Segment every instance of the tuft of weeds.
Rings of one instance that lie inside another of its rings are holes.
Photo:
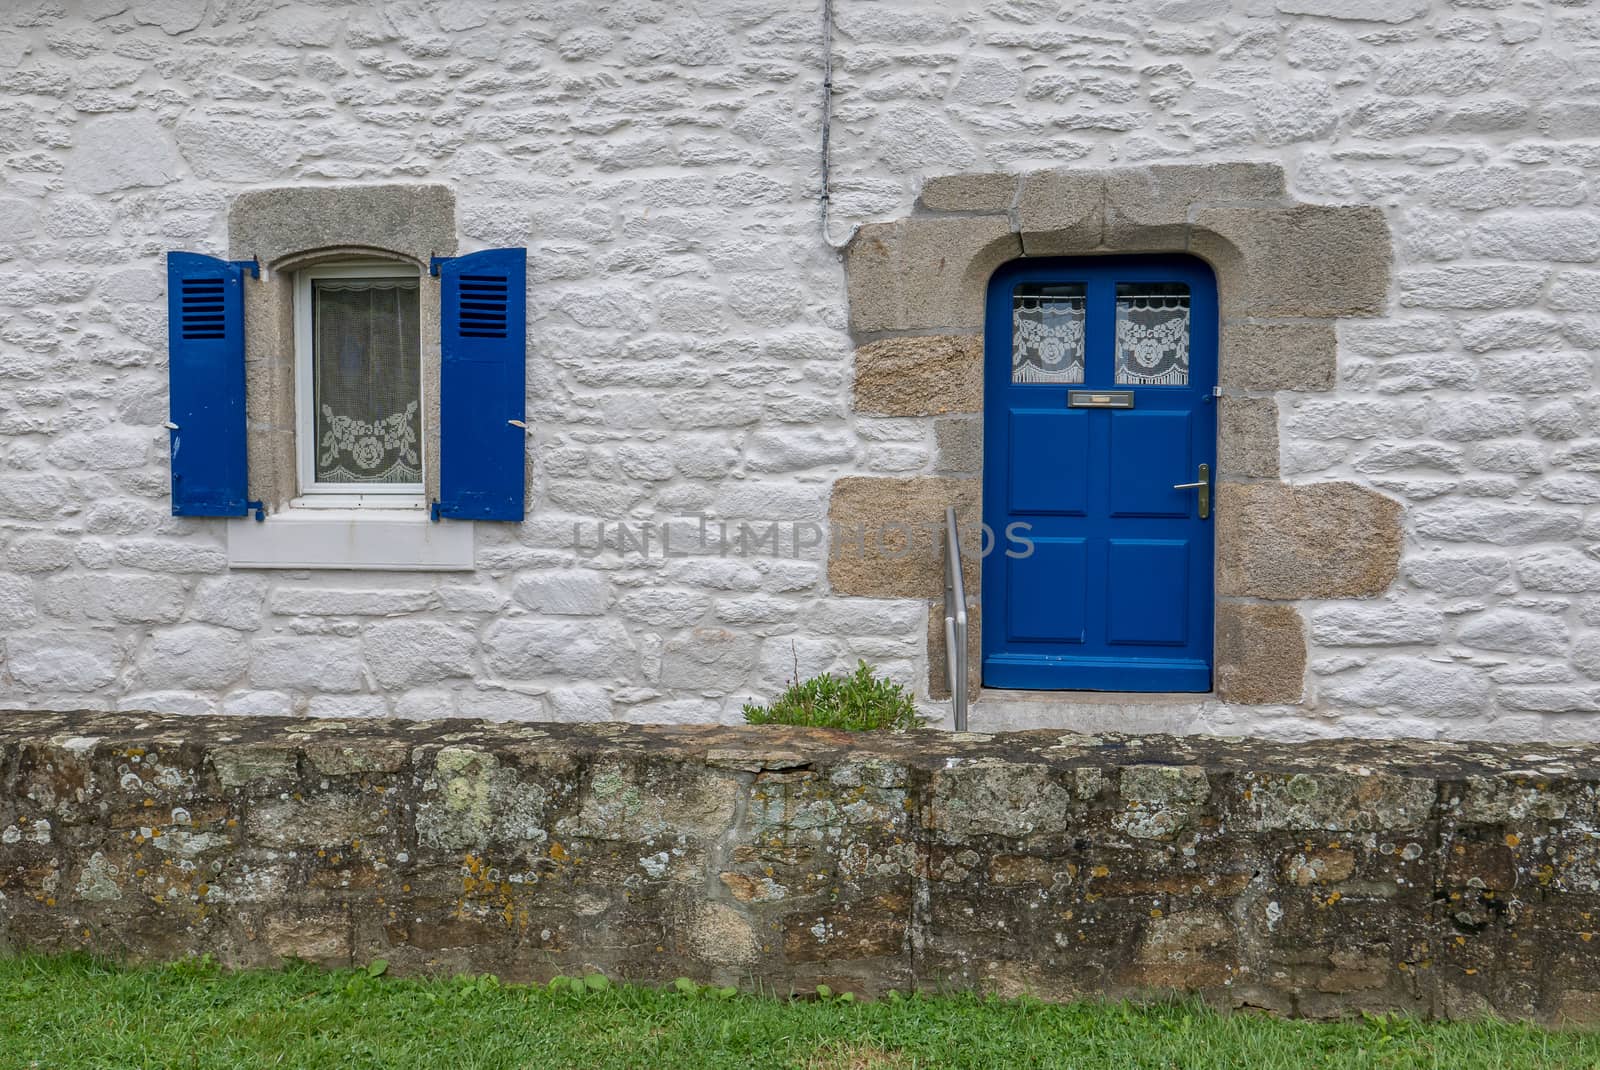
[[[862,660],[850,676],[823,675],[790,684],[783,693],[765,707],[748,703],[742,708],[746,722],[755,725],[775,724],[840,729],[852,731],[907,731],[922,724],[911,696],[902,685],[876,675]]]

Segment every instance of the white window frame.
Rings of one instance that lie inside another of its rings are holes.
[[[295,352],[296,453],[299,495],[289,502],[291,508],[418,510],[427,508],[425,483],[355,485],[343,483],[320,483],[315,480],[316,424],[314,390],[313,280],[336,278],[418,278],[418,302],[422,297],[419,268],[405,261],[370,259],[322,264],[302,269],[295,274],[293,307]],[[427,415],[430,407],[425,362],[418,389],[423,426],[419,450],[422,472],[427,472]],[[419,304],[419,332],[422,323]]]

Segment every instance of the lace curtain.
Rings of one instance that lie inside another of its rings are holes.
[[[320,483],[421,483],[420,359],[418,282],[413,279],[387,278],[379,279],[313,279],[316,434],[315,478]]]
[[[1085,327],[1085,299],[1083,286],[1022,286],[1013,295],[1013,382],[1082,383],[1084,379]]]
[[[1187,287],[1181,284],[1142,284],[1136,287],[1119,285],[1116,302],[1116,344],[1115,383],[1131,385],[1187,385],[1189,376],[1189,299]]]

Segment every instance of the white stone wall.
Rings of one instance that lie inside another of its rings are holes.
[[[837,475],[934,471],[933,421],[853,417],[842,269],[818,226],[822,8],[783,0],[287,3],[276,0],[5,0],[0,28],[0,706],[672,720],[737,719],[739,702],[802,675],[866,659],[911,682],[926,678],[923,604],[829,598],[820,558],[577,554],[573,523],[688,515],[820,522]],[[928,174],[1191,159],[1280,160],[1299,199],[1383,205],[1397,239],[1389,316],[1341,324],[1338,390],[1279,399],[1286,479],[1352,479],[1396,496],[1406,507],[1402,578],[1385,599],[1304,606],[1313,646],[1305,709],[1033,701],[990,705],[989,721],[1301,734],[1600,737],[1600,494],[1593,350],[1600,342],[1600,224],[1590,192],[1600,160],[1600,10],[1572,0],[1011,0],[905,3],[835,0],[832,240],[860,222],[903,215]],[[507,244],[530,247],[529,417],[536,427],[533,510],[521,528],[479,524],[476,574],[228,573],[222,523],[172,519],[167,500],[163,251],[224,252],[226,203],[236,190],[271,185],[409,180],[451,183],[465,249]]]

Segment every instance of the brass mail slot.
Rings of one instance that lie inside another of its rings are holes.
[[[1128,409],[1134,408],[1134,395],[1132,390],[1110,391],[1093,391],[1069,390],[1068,407],[1077,408],[1095,408]]]

